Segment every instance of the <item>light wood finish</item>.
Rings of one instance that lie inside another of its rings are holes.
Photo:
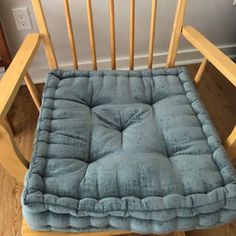
[[[114,4],[114,0],[109,0],[109,8],[110,24],[110,35],[111,51],[111,69],[114,70],[116,69],[116,48],[115,31],[115,21]]]
[[[157,0],[152,0],[152,10],[151,17],[150,32],[149,47],[148,64],[148,68],[150,69],[152,68],[153,60],[153,56],[154,42],[155,36],[156,20],[157,4]]]
[[[197,73],[194,78],[194,82],[197,87],[198,87],[202,78],[204,72],[208,62],[209,61],[205,58],[204,58],[201,64]]]
[[[6,70],[10,64],[12,59],[10,53],[5,36],[1,23],[0,21],[0,58],[1,56],[0,63],[0,67],[4,67],[5,69]],[[15,133],[15,130],[11,120],[8,116],[7,119],[7,120],[12,130],[13,134]]]
[[[0,100],[0,116],[5,117],[13,101],[25,75],[32,60],[39,46],[40,42],[40,35],[36,33],[32,34],[29,34],[24,41],[21,46],[19,50],[13,60],[8,69],[3,76],[0,83],[0,89],[1,93]]]
[[[130,37],[129,54],[129,69],[132,70],[134,69],[134,42],[135,26],[135,0],[130,0]]]
[[[11,62],[11,57],[9,49],[7,43],[3,30],[1,23],[0,24],[0,58],[1,56],[0,63],[1,63],[0,66],[4,66],[5,68],[6,69],[7,69]]]
[[[227,139],[225,145],[226,148],[229,156],[231,160],[236,159],[236,125],[233,130]]]
[[[10,127],[6,121],[5,120],[5,119],[0,117],[0,162],[3,167],[14,177],[19,181],[23,183],[26,172],[28,167],[28,163],[25,159],[21,154],[16,144]]]
[[[10,108],[24,76],[27,78],[27,70],[32,59],[38,47],[40,40],[40,35],[36,34],[32,34],[27,37],[5,75],[0,83],[0,91],[5,91],[0,97],[0,112],[1,116],[0,123],[0,161],[3,167],[9,171],[9,173],[17,178],[19,182],[22,182],[27,168],[27,162],[17,147],[9,126],[5,119],[7,112]],[[183,28],[182,33],[205,57],[209,61],[215,65],[222,73],[224,73],[230,82],[235,86],[235,64],[198,32],[191,27],[188,26]],[[232,106],[234,110],[236,106],[233,106],[235,99],[229,99],[229,102],[226,102],[228,94],[223,95],[218,88],[220,82],[216,79],[213,84],[205,78],[199,86],[201,92],[201,87],[205,85],[205,92],[202,94],[207,94],[204,99],[208,104],[209,112],[218,123],[216,122],[221,128],[217,127],[221,136],[225,131],[227,125],[222,126],[232,119],[227,113],[232,114],[228,107]],[[45,20],[40,0],[32,0],[41,35],[43,40],[50,67],[53,69],[57,68],[57,63]],[[183,23],[183,19],[186,5],[186,0],[179,0],[172,35],[167,63],[168,66],[174,65],[180,35]],[[134,68],[134,37],[135,15],[135,0],[130,0],[130,69]],[[91,0],[87,0],[88,17],[91,49],[93,62],[93,68],[97,70],[96,50],[95,46],[93,20],[92,13]],[[66,233],[43,233],[32,231],[23,225],[23,231],[24,235],[62,235]],[[234,130],[225,143],[231,154],[232,147],[235,151],[235,142],[236,136]],[[119,232],[104,232],[100,235],[107,235],[119,233],[133,234],[129,232]],[[204,66],[204,61],[200,68],[201,76],[203,76]],[[24,120],[26,112],[25,107],[21,108]],[[188,236],[196,235],[197,231],[187,233]],[[213,94],[215,99],[209,101],[209,94]],[[97,235],[93,232],[86,234],[78,234],[81,235]],[[222,110],[216,110],[223,106],[225,110],[222,114]],[[28,87],[32,88],[32,82],[28,76],[30,86]],[[235,95],[235,91],[229,94],[233,98]],[[173,235],[184,235],[184,233],[176,233]],[[235,115],[233,117],[234,126],[235,128]],[[204,231],[200,231],[200,235],[202,236]],[[11,82],[8,84],[6,83],[7,79]],[[26,127],[27,128],[32,119],[32,117]],[[229,89],[229,85],[223,84]],[[18,142],[22,145],[22,139]],[[233,232],[236,233],[236,226]],[[221,118],[216,119],[217,115]],[[235,164],[235,158],[232,163]],[[19,107],[22,104],[18,103]],[[216,77],[214,71],[214,78]],[[31,128],[31,135],[33,132]],[[209,236],[208,232],[206,235]],[[1,227],[0,232],[2,232]]]
[[[50,69],[57,69],[58,67],[58,65],[55,54],[51,39],[49,33],[47,25],[45,19],[44,13],[42,7],[41,0],[32,0],[32,3],[34,11],[38,26],[39,30],[44,46],[45,51]]]
[[[198,50],[205,56],[205,58],[201,66],[200,67],[200,72],[197,73],[197,79],[199,79],[202,75],[207,63],[207,61],[211,62],[232,84],[235,88],[236,86],[236,64],[213,44],[194,28],[191,26],[184,26],[182,32],[185,38]],[[232,133],[228,138],[226,143],[226,147],[231,158],[232,159],[236,155],[235,148],[236,138],[235,131],[234,129]]]
[[[75,44],[74,34],[73,29],[71,17],[69,5],[69,0],[64,0],[64,4],[66,19],[67,28],[69,40],[72,56],[72,60],[74,69],[78,69],[78,62],[76,49]]]
[[[20,199],[23,185],[15,178],[10,175],[0,164],[0,210],[0,236],[22,236],[21,233],[22,217]],[[36,126],[36,121],[38,117],[38,112],[32,100],[28,91],[27,86],[23,85],[18,92],[15,100],[9,112],[9,117],[12,121],[15,128],[15,140],[19,149],[24,157],[29,161],[32,154],[32,147],[34,138],[34,134]],[[43,85],[39,84],[41,85],[36,85],[37,91],[38,89],[40,96],[42,93]]]
[[[38,92],[29,74],[27,72],[26,75],[24,77],[25,82],[29,91],[34,102],[38,110],[39,111],[40,111],[41,105],[41,104]]]
[[[200,33],[194,28],[191,26],[184,26],[182,32],[185,38],[199,51],[205,56],[207,60],[213,64],[222,74],[224,74],[227,79],[235,86],[236,86],[236,64],[228,57],[215,46]]]
[[[87,0],[87,7],[88,23],[89,31],[90,45],[92,57],[93,69],[93,70],[97,70],[97,62],[96,53],[95,38],[94,33],[93,16],[92,11],[91,0]]]
[[[22,191],[22,187],[23,185],[4,170],[2,166],[0,164],[0,180],[1,178],[0,185],[1,190],[0,195],[0,205],[1,209],[0,216],[0,235],[3,236],[23,236],[20,234],[21,230],[21,224],[18,223],[22,221],[21,205],[20,202],[20,198]]]
[[[170,44],[168,54],[166,66],[168,68],[173,67],[175,64],[177,52],[178,47],[184,20],[185,12],[186,8],[186,4],[187,0],[178,0],[178,1],[175,18],[172,31]]]

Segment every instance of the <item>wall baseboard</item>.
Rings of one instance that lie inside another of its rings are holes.
[[[203,56],[195,49],[186,49],[184,50],[179,50],[178,53],[176,63],[177,66],[181,65],[185,65],[197,63],[201,63]],[[48,67],[42,67],[40,68],[34,67],[29,70],[34,83],[45,83],[45,75],[48,73],[49,69]],[[165,66],[165,62],[167,57],[168,52],[162,52],[160,53],[154,54],[153,61],[153,68],[156,68]],[[219,49],[231,58],[236,58],[236,44],[232,45],[224,45],[218,46]],[[139,55],[135,57],[135,69],[143,69],[147,68],[148,55]],[[117,69],[122,69],[120,70],[128,69],[129,57],[118,57],[117,60]],[[98,60],[98,69],[106,69],[110,68],[110,58]],[[88,70],[92,68],[92,64],[91,61],[80,61],[80,70]],[[72,64],[73,63],[70,62],[60,65],[60,69],[70,69]]]

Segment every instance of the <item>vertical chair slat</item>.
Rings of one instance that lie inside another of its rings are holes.
[[[227,139],[225,143],[225,146],[226,148],[230,159],[232,160],[236,158],[236,125],[233,130]]]
[[[153,54],[154,42],[155,36],[156,20],[157,4],[157,0],[152,0],[152,10],[151,17],[150,32],[149,47],[148,64],[148,68],[150,69],[152,68],[153,60]]]
[[[92,11],[91,0],[87,0],[87,6],[88,22],[89,30],[90,44],[92,56],[93,69],[96,70],[97,70],[97,66],[96,49],[95,42],[94,31],[93,18]]]
[[[19,182],[23,184],[24,182],[25,175],[27,171],[29,164],[28,162],[21,153],[17,146],[9,124],[0,116],[0,135],[1,139],[0,146],[0,162],[3,167],[13,176],[16,177]]]
[[[26,73],[26,75],[24,77],[25,82],[32,98],[38,110],[39,112],[41,107],[40,97],[36,87],[32,80],[32,79],[29,74],[30,73]]]
[[[134,39],[135,23],[135,0],[130,0],[130,50],[129,54],[130,58],[129,67],[130,70],[133,70],[134,66]]]
[[[51,39],[49,33],[47,25],[45,19],[44,13],[42,7],[41,1],[39,0],[32,0],[32,3],[34,10],[35,15],[38,25],[41,36],[44,46],[45,51],[50,69],[57,69],[58,67],[58,65],[55,54]]]
[[[69,0],[64,0],[65,13],[66,19],[67,28],[69,40],[70,45],[71,49],[73,65],[74,69],[78,69],[78,62],[76,50],[75,43],[73,28],[72,23],[70,11],[69,4]]]
[[[114,0],[109,0],[109,7],[110,23],[110,35],[111,51],[111,66],[112,70],[116,69],[116,48],[115,31],[115,22],[114,5]]]
[[[198,87],[202,78],[204,72],[206,68],[208,61],[206,57],[203,58],[205,59],[203,59],[201,64],[196,75],[195,76],[194,81],[196,86]]]
[[[178,4],[176,9],[176,13],[174,23],[173,25],[171,39],[169,49],[166,66],[168,68],[172,67],[176,64],[175,63],[179,41],[180,38],[183,25],[184,17],[186,8],[186,4],[187,0],[178,0]]]

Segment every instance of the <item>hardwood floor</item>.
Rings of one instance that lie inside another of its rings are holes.
[[[235,89],[229,82],[225,80],[223,76],[210,65],[208,65],[202,81],[199,88],[199,93],[218,131],[223,142],[235,125],[236,109],[236,94]],[[22,214],[21,216],[20,195],[23,187],[0,166],[0,229],[0,236],[20,236],[21,222]],[[33,103],[25,86],[22,86],[9,113],[9,115],[14,125],[16,134],[15,138],[24,156],[28,159],[30,159],[33,144],[34,134],[38,113]],[[187,232],[186,235],[191,236],[231,236],[236,235],[236,222],[229,225],[207,230],[195,231]],[[188,66],[190,73],[194,76],[198,68],[197,64]],[[38,85],[37,87],[41,94],[42,93],[43,85]],[[236,168],[236,160],[234,165]]]

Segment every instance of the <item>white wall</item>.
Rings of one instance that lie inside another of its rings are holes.
[[[236,7],[232,6],[234,0],[189,0],[187,10],[185,23],[193,25],[197,28],[227,54],[232,55],[236,55]],[[46,16],[58,59],[59,63],[66,67],[71,61],[71,57],[66,30],[63,6],[63,0],[43,0],[43,5],[46,10]],[[159,0],[158,11],[158,18],[156,44],[154,63],[160,65],[165,61],[169,42],[174,13],[175,12],[176,0]],[[94,20],[97,51],[97,56],[101,61],[100,65],[103,67],[110,65],[109,34],[108,0],[93,0]],[[90,53],[88,37],[86,7],[86,0],[70,0],[76,38],[76,43],[78,46],[79,61],[83,69],[89,68],[90,64]],[[17,7],[28,6],[33,23],[33,32],[37,31],[37,28],[30,0],[0,0],[0,16],[5,28],[10,47],[11,53],[14,54],[24,38],[29,31],[19,32],[17,30],[12,16],[11,9]],[[147,57],[149,28],[150,18],[151,0],[136,0],[136,34],[135,43],[136,65],[140,67],[146,65]],[[128,57],[129,8],[129,1],[125,0],[116,0],[116,26],[118,67],[122,68],[127,67]],[[178,59],[179,63],[186,63],[199,61],[200,55],[194,51],[186,41],[182,40]],[[39,78],[36,78],[47,71],[47,66],[44,53],[41,48],[32,65],[35,81]]]

